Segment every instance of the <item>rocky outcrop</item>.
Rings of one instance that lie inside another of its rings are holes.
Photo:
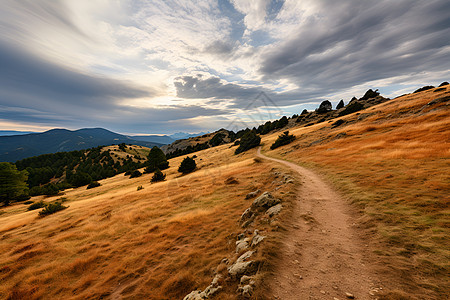
[[[259,190],[257,190],[253,192],[248,193],[245,198],[245,199],[249,200],[248,199],[254,198],[260,194],[261,192],[261,190],[257,189]]]
[[[281,202],[281,200],[276,198],[272,196],[272,194],[268,192],[264,192],[264,193],[254,200],[251,206],[251,210],[253,211],[257,211],[266,210],[271,207]]]
[[[332,105],[330,101],[326,100],[322,102],[317,110],[318,113],[321,114],[326,113],[332,110]]]
[[[229,275],[233,278],[239,279],[243,275],[250,275],[255,274],[258,268],[259,262],[255,261],[256,260],[251,260],[252,255],[256,252],[252,251],[247,251],[238,258],[235,263],[231,265],[228,269],[228,271]]]
[[[270,217],[272,217],[280,213],[282,209],[282,204],[278,204],[270,208],[266,211],[266,214]]]
[[[199,300],[208,299],[213,296],[221,290],[222,290],[222,286],[220,285],[219,284],[222,279],[222,275],[218,274],[214,278],[210,285],[202,291],[200,290],[193,291],[189,294],[184,297],[183,300]]]

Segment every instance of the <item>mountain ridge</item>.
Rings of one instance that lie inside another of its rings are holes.
[[[0,161],[6,161],[13,162],[25,158],[44,154],[60,152],[86,149],[99,146],[105,146],[123,143],[149,147],[157,146],[159,147],[163,145],[162,143],[136,140],[131,137],[123,135],[101,128],[85,128],[72,131],[67,129],[59,128],[55,128],[42,133],[33,133],[20,135],[4,136],[0,136]]]

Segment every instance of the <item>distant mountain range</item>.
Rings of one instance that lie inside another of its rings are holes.
[[[105,145],[110,145],[124,143],[151,147],[156,146],[161,147],[163,143],[153,142],[133,139],[132,137],[127,136],[116,133],[100,128],[88,128],[73,131],[64,129],[54,129],[41,133],[35,133],[18,135],[0,136],[0,161],[7,161],[14,162],[21,159],[42,154],[85,149]]]
[[[124,143],[151,147],[156,146],[160,147],[167,144],[170,144],[177,140],[206,134],[203,132],[195,134],[180,132],[170,135],[141,135],[129,136],[120,134],[101,128],[86,128],[73,131],[65,129],[53,129],[42,133],[0,130],[0,161],[5,161],[14,162],[21,159],[42,154],[85,149],[105,145],[110,145]]]

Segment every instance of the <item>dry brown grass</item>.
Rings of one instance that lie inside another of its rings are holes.
[[[450,249],[449,229],[450,225],[449,211],[450,195],[450,112],[448,106],[440,105],[429,108],[426,104],[436,98],[449,95],[448,86],[446,91],[434,94],[432,90],[416,94],[407,95],[343,118],[348,123],[333,130],[327,123],[304,128],[295,128],[290,131],[298,137],[294,143],[272,151],[268,149],[279,134],[273,134],[264,138],[264,149],[269,155],[281,157],[316,169],[328,177],[339,190],[348,195],[361,212],[360,224],[380,259],[380,264],[390,276],[386,285],[403,289],[410,295],[416,294],[418,298],[443,299],[449,295]],[[361,116],[366,117],[358,122],[354,122]]]
[[[253,162],[254,152],[233,156],[234,148],[224,145],[197,153],[198,171],[183,177],[176,171],[183,157],[173,158],[170,162],[166,181],[150,184],[151,173],[135,179],[129,179],[122,174],[101,181],[102,186],[88,190],[81,188],[66,191],[64,197],[69,208],[45,218],[37,218],[37,211],[26,212],[26,205],[16,204],[4,210],[4,214],[0,215],[0,299],[88,299],[109,298],[140,299],[180,299],[195,288],[203,289],[211,282],[215,269],[223,258],[233,253],[236,236],[242,231],[237,221],[252,200],[244,200],[247,193],[259,188],[263,190],[272,188],[269,170],[274,166],[266,161]],[[235,283],[227,283],[220,299],[235,299]],[[238,183],[226,184],[226,178],[234,177]],[[60,196],[45,198],[49,202],[57,200]],[[144,189],[138,191],[140,184]],[[288,189],[278,192],[286,193]]]

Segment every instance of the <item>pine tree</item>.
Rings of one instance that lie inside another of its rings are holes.
[[[169,163],[164,153],[161,149],[156,146],[154,146],[150,151],[149,155],[148,156],[148,165],[144,172],[145,173],[149,173],[153,172],[157,169],[163,170],[168,168],[169,167]]]
[[[194,159],[190,157],[185,157],[187,158],[184,158],[180,165],[178,169],[178,172],[185,174],[189,173],[195,170],[196,168],[196,163]]]
[[[0,201],[4,203],[4,205],[9,205],[10,201],[15,199],[26,193],[28,189],[26,182],[28,177],[27,171],[18,171],[15,165],[11,163],[5,162],[0,162]]]

